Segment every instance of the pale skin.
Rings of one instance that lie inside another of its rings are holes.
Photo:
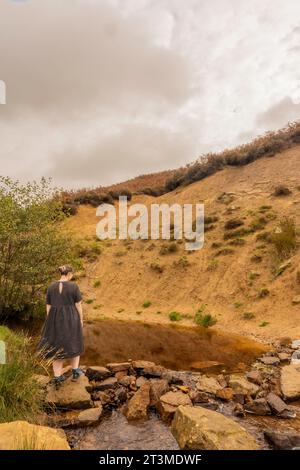
[[[57,377],[62,375],[63,366],[64,364],[64,360],[59,359],[54,361],[53,362],[53,366],[54,376]],[[81,356],[75,356],[77,357],[70,358],[70,364],[72,368],[72,369],[76,369],[79,367],[80,357]],[[74,303],[79,314],[81,322],[82,327],[83,325],[83,316],[82,303],[81,301],[77,303]],[[69,273],[66,275],[62,275],[60,279],[59,278],[59,282],[62,282],[71,281],[73,277],[73,273]],[[50,311],[51,305],[46,305],[47,317]]]

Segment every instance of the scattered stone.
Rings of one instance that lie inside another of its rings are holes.
[[[131,363],[129,362],[124,362],[122,363],[111,363],[107,364],[107,368],[112,372],[115,373],[121,371],[128,371],[131,365]]]
[[[82,426],[88,426],[97,424],[102,414],[102,409],[103,411],[102,405],[98,407],[85,410],[79,413],[78,418],[79,424]]]
[[[234,396],[233,389],[229,387],[227,387],[223,389],[217,391],[216,396],[216,397],[221,399],[225,401],[229,401],[233,399]]]
[[[268,442],[273,446],[275,450],[290,450],[294,448],[295,447],[300,447],[300,437],[299,433],[289,432],[269,431],[265,431],[264,435]]]
[[[279,340],[279,345],[283,347],[289,347],[291,345],[292,341],[293,340],[289,337],[281,337]]]
[[[287,408],[280,413],[276,415],[278,417],[284,419],[292,419],[296,418],[297,414],[294,410]]]
[[[58,408],[69,409],[84,409],[92,407],[91,397],[87,390],[89,387],[89,382],[87,377],[83,375],[76,382],[72,382],[70,378],[69,378],[59,386],[57,390],[52,384],[48,385],[47,390],[45,401],[49,406],[54,406]]]
[[[153,362],[149,361],[137,360],[139,361],[133,361],[132,363],[132,367],[138,371],[138,373],[145,368],[154,366],[157,365]]]
[[[204,408],[207,409],[211,410],[216,411],[219,409],[219,406],[217,402],[208,401],[210,402],[195,405],[196,407],[200,407],[199,406]]]
[[[278,414],[285,410],[287,407],[286,403],[277,395],[273,393],[269,393],[266,398],[267,401],[273,412],[274,412],[277,414]]]
[[[119,381],[126,377],[127,375],[127,371],[119,371],[115,373],[115,378]]]
[[[257,385],[261,385],[263,381],[263,377],[260,371],[254,370],[246,374],[246,377],[248,381]]]
[[[234,401],[241,405],[243,405],[245,402],[245,394],[243,393],[234,393]]]
[[[220,384],[216,378],[212,377],[208,377],[204,375],[199,378],[199,379],[196,386],[198,390],[203,391],[207,393],[213,394],[215,395],[218,391],[222,389],[221,385]]]
[[[119,404],[124,403],[127,399],[127,395],[126,388],[125,388],[121,386],[115,390],[115,399],[118,405]]]
[[[109,389],[114,389],[118,384],[118,380],[114,377],[110,377],[100,382],[97,382],[96,390],[101,391],[103,391]]]
[[[280,353],[278,353],[278,357],[280,361],[280,362],[285,363],[283,362],[288,362],[290,358],[290,355],[288,353],[282,352]]]
[[[122,386],[129,387],[134,384],[136,383],[136,377],[132,375],[127,375],[120,379],[119,382]]]
[[[189,394],[189,395],[191,399],[194,404],[203,403],[208,403],[209,401],[209,395],[205,392],[204,392],[197,390],[191,390]]]
[[[135,393],[128,403],[128,407],[126,412],[126,416],[128,420],[138,420],[147,418],[147,414],[150,403],[150,382],[145,382],[147,383],[142,384],[138,391]]]
[[[300,365],[300,349],[295,351],[294,352],[291,357],[291,364],[298,365]]]
[[[217,379],[219,383],[222,388],[226,388],[227,386],[227,381],[224,376],[223,374],[219,374],[217,377]]]
[[[167,370],[162,373],[161,378],[167,380],[169,384],[176,384],[183,385],[185,381],[186,375],[186,373],[184,373],[177,371],[171,371]]]
[[[293,342],[292,340],[291,348],[294,350],[300,349],[300,340],[294,340]]]
[[[259,388],[258,386],[252,383],[245,378],[241,376],[234,374],[230,376],[229,381],[229,385],[233,390],[235,395],[240,394],[245,395],[250,394],[250,396],[254,396],[258,392]]]
[[[0,424],[0,450],[70,450],[70,447],[66,438],[64,431],[60,429],[55,429],[48,427],[31,424],[25,421],[12,421],[14,422]]]
[[[300,303],[300,296],[298,296],[300,295],[296,296],[292,299],[292,303],[295,305],[299,305]]]
[[[171,427],[171,431],[176,439],[181,449],[192,450],[258,450],[259,448],[254,438],[242,427],[239,424],[217,412],[200,407],[180,406],[176,411]]]
[[[160,399],[157,404],[157,409],[162,419],[166,422],[170,422],[173,417],[176,410],[180,405],[193,405],[188,395],[183,393],[184,392],[178,391],[174,392],[170,391],[160,397]]]
[[[145,377],[141,376],[142,377],[138,377],[136,381],[136,385],[138,388],[142,385],[147,382],[147,379]]]
[[[291,401],[300,399],[300,366],[294,365],[287,365],[282,368],[281,375],[281,386],[282,392],[284,396],[287,401]]]
[[[89,380],[93,380],[98,381],[103,380],[112,375],[111,374],[111,373],[107,368],[98,366],[92,366],[87,368],[86,373],[85,373]]]
[[[165,394],[169,391],[169,385],[167,380],[163,379],[151,379],[149,380],[150,384],[150,406],[156,406],[161,396]]]
[[[244,408],[246,412],[257,415],[263,416],[271,414],[271,411],[266,399],[262,398],[258,398],[249,403],[246,404]]]
[[[157,365],[153,365],[155,366],[151,366],[143,368],[144,369],[139,370],[139,374],[142,376],[144,376],[150,378],[161,378],[166,370],[164,367]]]
[[[274,356],[264,356],[260,358],[260,361],[264,364],[270,366],[276,366],[280,364],[280,359],[278,357]]]

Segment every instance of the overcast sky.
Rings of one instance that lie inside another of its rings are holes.
[[[18,178],[24,181],[50,175],[58,186],[75,187],[110,184],[144,173],[178,167],[194,160],[202,153],[219,150],[245,142],[266,131],[278,128],[300,117],[300,0],[0,0],[0,79],[6,82],[7,103],[0,106],[0,173]]]

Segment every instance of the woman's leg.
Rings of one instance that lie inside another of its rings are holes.
[[[54,376],[57,377],[61,376],[62,374],[63,364],[63,360],[59,359],[53,362],[53,366]]]
[[[70,361],[72,369],[76,369],[79,368],[80,356],[75,356],[77,357],[70,358]]]

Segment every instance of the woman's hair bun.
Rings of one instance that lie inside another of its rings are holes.
[[[63,265],[59,267],[58,270],[61,275],[66,275],[70,273],[73,273],[73,269],[72,266],[68,265]]]

